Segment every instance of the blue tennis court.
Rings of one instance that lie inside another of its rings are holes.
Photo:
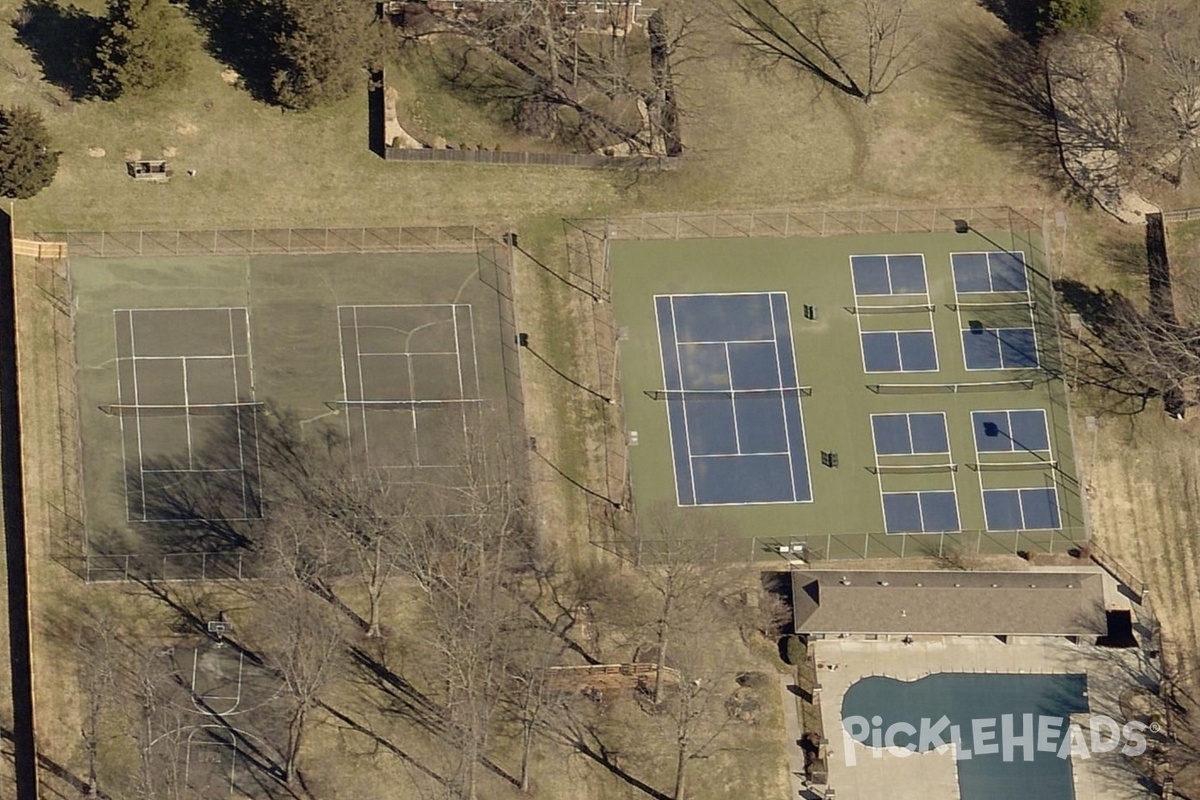
[[[938,365],[935,341],[932,330],[911,331],[863,331],[861,335],[864,368],[867,373],[888,372],[938,372]]]
[[[678,504],[682,506],[763,503],[810,502],[812,498],[804,436],[799,382],[786,292],[744,294],[659,295],[655,297],[657,320]]]
[[[872,414],[872,424],[876,455],[881,456],[950,453],[945,414],[941,412],[916,413]]]
[[[882,255],[851,255],[852,274],[856,296],[873,296],[927,294],[927,284],[924,257],[919,254]]]
[[[1028,293],[1028,284],[1023,253],[1017,252],[995,251],[991,252],[951,253],[955,289],[958,294],[977,293]]]
[[[885,492],[881,494],[884,514],[885,530],[887,534],[950,532],[960,530],[960,525],[956,493],[953,489],[943,490],[899,492]]]
[[[969,370],[1030,369],[1039,365],[1034,327],[990,328],[972,323],[969,328],[962,331],[965,366]]]
[[[1053,487],[1031,487],[1015,489],[984,489],[983,493],[986,527],[990,531],[1039,530],[1058,530],[1061,526],[1057,490]]]
[[[974,411],[972,417],[977,452],[1022,452],[1037,453],[1050,452],[1050,443],[1046,415],[1043,409],[1022,410]]]

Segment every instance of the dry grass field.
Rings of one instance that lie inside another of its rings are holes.
[[[171,95],[106,103],[76,102],[40,79],[37,66],[11,33],[19,2],[0,0],[0,103],[29,103],[44,112],[63,156],[58,178],[48,191],[14,206],[18,229],[25,232],[71,229],[193,228],[413,224],[474,224],[494,230],[518,229],[530,258],[518,256],[517,317],[548,362],[586,382],[596,372],[589,325],[593,301],[566,285],[561,217],[637,214],[644,211],[804,207],[928,208],[932,206],[1001,205],[1067,208],[1069,224],[1056,243],[1056,273],[1140,295],[1146,279],[1109,258],[1114,243],[1141,236],[1082,206],[1067,204],[1061,184],[1046,180],[1020,145],[997,146],[985,138],[967,100],[950,88],[940,60],[911,75],[869,108],[824,91],[785,69],[762,71],[751,65],[717,19],[702,25],[693,46],[705,55],[679,67],[688,162],[679,172],[626,174],[602,171],[385,163],[367,151],[365,96],[301,115],[263,106],[221,79],[222,65],[196,47],[189,84]],[[1083,432],[1082,417],[1099,404],[1078,396],[1075,402],[1078,460],[1090,479],[1092,532],[1104,547],[1150,584],[1165,630],[1182,653],[1190,653],[1200,629],[1194,602],[1200,588],[1190,511],[1200,492],[1200,464],[1189,442],[1196,422],[1166,423],[1156,407],[1135,418],[1103,414],[1094,444]],[[601,482],[596,443],[601,409],[585,397],[576,402],[558,374],[526,357],[523,367],[528,426],[546,460],[531,460],[540,527],[550,542],[576,558],[598,557],[587,543],[582,494],[562,474],[591,486]],[[41,733],[48,754],[75,775],[80,769],[80,692],[61,622],[63,611],[93,603],[112,606],[128,616],[148,615],[149,603],[126,586],[86,586],[52,561],[47,535],[31,539]],[[50,347],[51,308],[37,290],[30,263],[22,263],[19,289],[30,530],[48,532],[47,503],[57,501],[58,439],[53,408],[57,398]],[[538,754],[541,797],[613,798],[646,796],[588,761],[548,747]],[[698,797],[721,797],[750,774],[764,797],[784,779],[782,760],[764,732],[760,747],[747,747],[703,765],[705,779],[693,782]],[[339,794],[373,796],[406,784],[404,768],[375,769],[382,756],[355,751],[332,721],[310,743],[310,753],[345,754],[347,769],[330,781]],[[997,31],[1002,25],[972,0],[918,0],[936,58],[951,55],[954,31]],[[177,176],[167,185],[135,185],[124,173],[125,156],[156,158],[169,151]],[[1177,269],[1200,269],[1195,233],[1178,229]],[[770,653],[738,652],[749,668],[771,664]],[[1188,198],[1166,195],[1165,206],[1186,205]],[[760,725],[767,732],[779,710],[775,706]],[[431,113],[447,117],[468,112],[456,107]]]

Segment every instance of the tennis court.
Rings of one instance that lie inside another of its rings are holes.
[[[634,498],[643,513],[661,499],[689,507],[719,506],[732,554],[742,558],[800,544],[827,558],[894,557],[926,550],[908,538],[925,537],[939,553],[949,539],[981,553],[1051,549],[1060,552],[1087,538],[1064,387],[1060,378],[1051,285],[1043,263],[1039,233],[1030,231],[794,237],[611,241],[614,314],[627,335],[619,346]]]
[[[471,446],[486,434],[489,448],[501,446],[510,424],[510,385],[517,380],[508,296],[499,290],[498,267],[472,252],[435,253],[113,258],[76,258],[70,264],[77,309],[75,315],[87,547],[102,571],[107,558],[127,575],[129,561],[119,554],[136,554],[160,574],[179,579],[227,561],[207,558],[254,543],[275,472],[290,451],[281,434],[332,443],[353,467],[380,473],[393,480],[447,485],[463,479],[462,469]]]
[[[336,404],[344,410],[352,457],[374,469],[442,468],[459,466],[464,458],[482,403],[471,305],[463,304],[430,304],[382,306],[340,306],[338,310],[342,355],[343,399]]]
[[[117,362],[117,402],[101,409],[117,418],[121,433],[127,515],[130,521],[181,520],[179,497],[193,497],[215,478],[220,478],[228,489],[217,506],[204,508],[206,517],[241,521],[259,516],[255,499],[259,477],[257,426],[249,335],[249,320],[246,308],[211,308],[207,309],[118,309],[113,312]]]
[[[663,356],[664,385],[679,505],[716,505],[807,501],[811,499],[802,414],[786,293],[670,295],[655,297],[660,346]]]

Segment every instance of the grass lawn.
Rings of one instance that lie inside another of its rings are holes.
[[[553,277],[565,273],[560,218],[632,214],[644,211],[801,207],[1060,206],[1063,194],[1027,166],[1026,154],[985,144],[964,105],[939,75],[936,63],[909,76],[869,108],[816,87],[785,69],[762,71],[749,66],[717,19],[701,23],[693,45],[702,55],[678,66],[687,164],[673,173],[386,163],[368,151],[366,91],[331,108],[300,114],[265,106],[221,79],[222,65],[195,47],[191,79],[178,91],[116,103],[74,102],[46,82],[7,24],[0,39],[0,103],[25,103],[43,112],[63,158],[58,177],[47,191],[14,205],[18,231],[454,224],[521,230],[523,244],[549,271],[521,261],[516,276],[517,317],[550,362],[565,370],[594,371],[586,324],[591,302]],[[1092,523],[1104,545],[1144,570],[1180,642],[1193,642],[1200,621],[1190,608],[1200,583],[1186,510],[1195,499],[1195,458],[1182,435],[1150,413],[1137,420],[1107,418],[1093,459],[1087,441],[1079,444],[1081,465],[1093,484]],[[72,656],[54,620],[96,591],[53,563],[46,540],[31,542],[41,728],[50,755],[77,772],[83,765],[77,743],[81,700],[72,672],[56,668]],[[49,308],[28,276],[22,279],[21,318],[31,529],[45,529],[46,504],[57,500],[58,451]],[[599,413],[586,403],[569,402],[561,376],[524,358],[523,368],[528,427],[548,461],[586,484],[602,484],[603,468],[595,442]],[[1113,261],[1114,244],[1135,242],[1138,234],[1082,207],[1072,207],[1060,241],[1050,241],[1055,273],[1139,293],[1145,276]],[[534,461],[541,527],[581,554],[581,493]],[[698,796],[728,796],[727,786],[741,786],[742,759],[758,759],[751,784],[765,791],[781,776],[778,735],[747,742],[755,752],[696,775]],[[401,99],[414,118],[446,126],[471,144],[496,122],[454,99],[418,95],[424,82],[412,79]],[[931,35],[931,52],[955,46],[943,31],[960,24],[982,31],[1001,24],[971,0],[916,0]],[[552,796],[615,798],[614,779],[600,767],[572,765],[558,775]],[[136,185],[125,175],[125,157],[160,158],[168,151],[177,177],[165,185]],[[0,20],[14,20],[20,3],[1,0]],[[311,745],[333,745],[338,734],[330,726]],[[134,615],[143,608],[119,590],[112,590]],[[85,0],[85,8],[98,14],[101,3]]]

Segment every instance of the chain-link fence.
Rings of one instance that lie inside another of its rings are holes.
[[[206,255],[260,255],[352,253],[476,252],[479,238],[488,238],[473,226],[399,226],[393,227],[302,228],[257,228],[224,230],[126,231],[63,231],[38,233],[37,240],[64,242],[71,257],[193,256]]]

